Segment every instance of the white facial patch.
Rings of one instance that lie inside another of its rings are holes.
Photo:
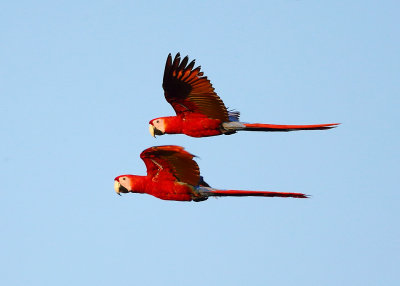
[[[155,119],[152,123],[154,127],[163,133],[165,133],[165,124],[163,119]]]
[[[130,191],[130,187],[129,184],[130,186],[129,179],[126,177],[121,177],[119,180],[119,182],[121,185],[122,186],[128,190],[129,191]]]

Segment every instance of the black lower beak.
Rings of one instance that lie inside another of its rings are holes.
[[[164,133],[156,128],[154,128],[154,133],[155,135],[159,135],[159,136],[164,134]]]
[[[121,185],[119,187],[119,193],[128,193],[129,192],[126,188]]]

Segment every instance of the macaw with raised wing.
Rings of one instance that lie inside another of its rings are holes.
[[[114,183],[114,188],[117,194],[126,193],[143,193],[151,195],[163,200],[186,201],[195,201],[197,202],[206,200],[210,197],[237,196],[285,197],[302,198],[307,198],[307,195],[300,193],[261,191],[229,190],[221,190],[210,187],[203,179],[200,175],[200,171],[198,165],[193,159],[195,156],[186,151],[180,146],[167,145],[161,146],[151,147],[143,151],[140,155],[146,166],[147,170],[147,176],[129,175],[121,175],[115,178]]]
[[[149,122],[149,130],[152,136],[167,134],[184,134],[194,137],[201,137],[214,136],[223,134],[228,135],[241,131],[281,131],[285,132],[299,130],[322,130],[336,127],[339,123],[308,125],[283,125],[239,122],[240,113],[236,111],[229,111],[215,91],[209,79],[200,70],[200,66],[194,69],[195,59],[188,64],[189,59],[186,55],[181,62],[180,54],[178,53],[173,60],[171,54],[168,55],[164,72],[163,83],[164,94],[166,99],[172,106],[176,113],[176,116],[161,117],[153,119]]]

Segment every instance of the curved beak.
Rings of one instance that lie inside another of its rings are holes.
[[[117,194],[121,196],[120,191],[120,187],[121,187],[120,183],[116,180],[114,182],[114,190],[115,190]]]
[[[149,124],[149,131],[151,135],[155,138],[155,127],[153,125]]]

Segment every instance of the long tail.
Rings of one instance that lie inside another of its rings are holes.
[[[300,193],[279,192],[261,191],[255,191],[233,190],[217,190],[210,188],[202,188],[201,193],[206,196],[210,197],[211,196],[240,196],[238,197],[244,196],[248,196],[269,197],[283,197],[304,198],[308,198],[308,196],[304,194]]]
[[[245,128],[239,130],[250,131],[261,131],[280,132],[284,132],[300,130],[321,130],[330,129],[338,126],[340,124],[338,123],[325,124],[307,125],[286,125],[264,124],[256,123],[252,124],[246,123],[242,123],[245,127]]]

